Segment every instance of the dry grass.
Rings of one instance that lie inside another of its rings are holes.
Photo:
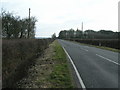
[[[2,45],[3,46],[2,49],[2,67],[3,83],[3,87],[13,87],[17,86],[15,85],[17,81],[24,77],[27,73],[26,73],[28,69],[31,65],[34,65],[35,61],[36,58],[43,53],[44,49],[46,49],[48,47],[49,43],[50,43],[54,40],[48,39],[15,39],[17,40],[13,39],[15,40],[3,40]]]
[[[55,41],[51,44],[50,44],[49,48],[47,48],[44,52],[44,54],[37,59],[35,65],[29,69],[28,74],[29,74],[28,77],[24,78],[19,82],[18,83],[18,87],[21,88],[72,88],[73,86],[71,79],[70,73],[69,70],[66,56],[64,51],[60,45],[57,41]]]

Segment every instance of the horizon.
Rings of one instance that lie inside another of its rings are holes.
[[[83,0],[85,1],[79,0],[65,0],[67,1],[61,0],[56,1],[54,0],[49,1],[47,0],[40,0],[37,2],[33,0],[30,2],[27,0],[20,0],[22,1],[14,0],[10,0],[12,1],[7,0],[3,0],[2,3],[1,8],[3,8],[7,11],[16,13],[14,14],[23,18],[28,17],[29,12],[28,12],[30,7],[31,9],[31,16],[35,16],[38,20],[38,21],[36,24],[36,36],[34,37],[51,37],[52,33],[53,35],[55,32],[57,37],[59,33],[61,30],[68,30],[72,28],[77,31],[77,27],[80,31],[81,29],[81,25],[83,21],[84,28],[83,26],[84,31],[89,29],[97,31],[102,30],[110,30],[115,32],[118,31],[118,4],[119,0]]]

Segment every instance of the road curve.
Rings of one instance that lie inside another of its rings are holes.
[[[67,52],[73,61],[83,81],[86,88],[118,88],[118,68],[120,65],[118,62],[118,53],[117,53],[110,51],[97,48],[79,44],[68,41],[62,40],[59,39],[58,41]]]

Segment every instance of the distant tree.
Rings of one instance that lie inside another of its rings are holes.
[[[114,32],[110,30],[101,30],[97,32],[100,32],[98,33],[107,34],[112,34]]]
[[[84,32],[86,40],[87,39],[94,39],[95,37],[96,32],[93,30],[92,30],[88,29],[90,30],[85,30]]]
[[[115,35],[114,34],[116,33],[110,30],[99,30],[98,33],[100,39],[114,39],[115,37],[114,38]]]
[[[74,38],[75,35],[73,34],[75,33],[74,29],[70,28],[72,29],[68,30],[69,35],[68,33],[68,35],[70,38]]]
[[[12,34],[11,38],[19,38],[20,28],[20,17],[14,17],[14,20],[12,20],[12,29],[11,27]]]
[[[78,28],[76,31],[76,38],[80,38],[81,40],[82,36],[82,30],[81,32]]]
[[[52,36],[53,39],[56,39],[56,35],[55,32]]]
[[[118,39],[119,33],[120,32],[114,32],[110,30],[104,30],[96,31],[92,30],[88,29],[90,30],[85,30],[84,33],[78,29],[75,31],[75,30],[71,28],[72,29],[60,31],[59,36],[59,38],[66,39],[71,39],[75,38],[84,39]]]
[[[20,17],[18,16],[14,16],[13,13],[10,13],[3,10],[2,13],[1,18],[2,16],[2,37],[5,38],[9,38],[7,39],[12,38],[27,38],[28,37],[27,32],[28,32],[28,28],[29,22],[30,24],[29,29],[30,27],[29,34],[30,35],[29,38],[34,38],[35,36],[35,24],[37,21],[38,20],[34,17],[31,17],[30,19],[30,23],[28,19],[29,18],[20,19]]]
[[[13,30],[13,23],[12,23],[15,19],[12,13],[8,13],[10,12],[6,13],[5,11],[3,12],[2,13],[2,33],[3,37],[10,38],[12,36]]]
[[[19,21],[20,25],[20,38],[25,38],[26,37],[25,34],[26,36],[25,30],[27,29],[26,26],[25,19],[23,19]]]
[[[35,36],[35,27],[36,29],[35,24],[37,21],[38,20],[34,17],[31,17],[30,20],[30,25],[29,36],[30,34],[29,38],[34,38]],[[28,21],[28,23],[29,23],[29,22]]]
[[[60,31],[59,36],[59,38],[65,38],[63,39],[68,38],[68,34],[67,30],[63,30],[65,31]]]

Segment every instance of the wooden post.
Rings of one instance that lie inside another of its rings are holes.
[[[28,39],[30,36],[30,7],[29,9],[29,20],[28,31]]]
[[[83,21],[82,23],[82,27],[81,25],[82,33],[82,40],[84,37],[83,26]]]

